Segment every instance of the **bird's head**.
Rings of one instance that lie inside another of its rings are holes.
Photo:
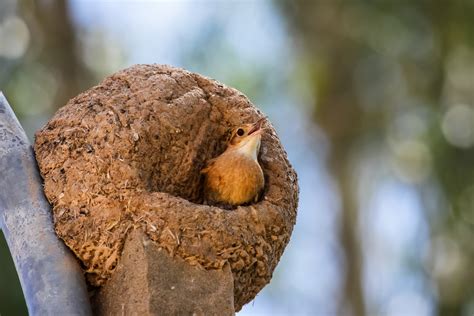
[[[232,131],[231,135],[227,149],[233,151],[243,154],[255,160],[257,160],[258,153],[260,148],[261,138],[262,130],[263,132],[262,126],[265,119],[266,118],[262,118],[252,124],[247,124],[240,126],[236,128]]]

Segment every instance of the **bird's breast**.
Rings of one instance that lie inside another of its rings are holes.
[[[227,157],[224,155],[217,159],[212,167],[208,171],[205,183],[205,194],[208,199],[217,202],[238,205],[254,201],[258,196],[264,185],[264,178],[263,173],[258,161],[249,158],[244,156]]]

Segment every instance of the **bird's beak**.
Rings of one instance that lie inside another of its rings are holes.
[[[262,125],[266,118],[267,117],[262,117],[264,118],[261,118],[252,125],[252,127],[248,133],[248,135],[250,135],[261,130]]]

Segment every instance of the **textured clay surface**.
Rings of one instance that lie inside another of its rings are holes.
[[[234,301],[237,312],[268,283],[288,241],[295,222],[298,197],[297,177],[271,124],[267,121],[259,157],[266,181],[263,196],[258,203],[229,210],[201,204],[201,170],[209,159],[216,157],[224,151],[229,130],[244,123],[252,123],[263,116],[241,92],[204,77],[181,69],[159,65],[138,65],[119,72],[107,78],[103,82],[72,99],[36,134],[35,153],[44,182],[45,194],[52,205],[56,232],[75,253],[82,263],[89,282],[93,285],[102,285],[111,275],[117,265],[127,234],[136,228],[141,228],[156,245],[194,265],[199,265],[206,269],[222,269],[227,261],[230,265],[234,279]]]

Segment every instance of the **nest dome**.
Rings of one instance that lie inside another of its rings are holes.
[[[263,197],[258,203],[229,210],[200,204],[200,171],[208,160],[225,151],[227,131],[240,124],[253,122],[263,116],[242,93],[205,77],[174,67],[158,65],[137,65],[114,74],[98,85],[72,99],[36,134],[35,153],[44,182],[45,193],[52,206],[56,232],[81,261],[88,280],[93,285],[101,285],[109,278],[117,265],[126,236],[133,229],[140,228],[156,244],[193,265],[199,265],[206,269],[220,269],[229,262],[234,279],[234,295],[236,311],[249,301],[268,283],[287,243],[295,223],[298,198],[297,177],[271,124],[267,123],[259,158],[266,180]]]

